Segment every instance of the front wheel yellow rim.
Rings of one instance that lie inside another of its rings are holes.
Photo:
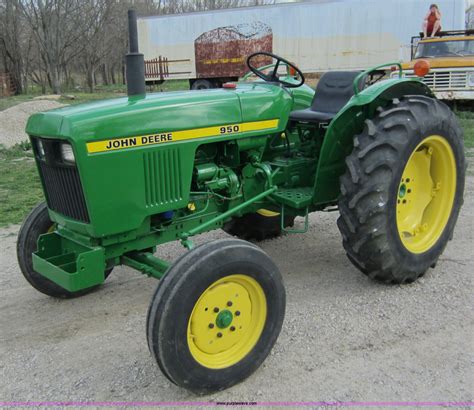
[[[397,226],[400,238],[406,249],[413,253],[424,253],[434,246],[442,234],[448,222],[452,211],[456,189],[456,163],[452,148],[449,143],[443,136],[434,135],[426,138],[415,148],[406,165],[398,189],[398,195],[396,207]]]
[[[207,368],[218,369],[229,367],[239,362],[248,355],[260,338],[267,318],[267,306],[265,294],[261,286],[253,277],[237,274],[225,277],[215,282],[204,291],[195,305],[188,321],[187,334],[187,340],[190,351],[193,357],[198,363]]]

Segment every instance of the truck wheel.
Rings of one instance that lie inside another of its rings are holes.
[[[198,79],[192,83],[191,88],[193,90],[197,90],[212,89],[217,88],[216,84],[213,82],[209,80],[203,79]]]
[[[254,239],[259,241],[280,236],[282,234],[280,217],[279,213],[264,209],[261,209],[254,213],[250,213],[240,217],[234,217],[221,228],[227,233],[238,238],[247,240]],[[295,217],[285,215],[285,227],[293,226]]]
[[[354,265],[370,277],[388,283],[401,283],[412,282],[425,273],[430,266],[434,266],[452,235],[463,200],[465,173],[465,161],[461,129],[454,114],[440,101],[425,96],[408,96],[400,100],[396,99],[388,108],[379,110],[375,118],[367,121],[363,132],[354,138],[354,150],[346,160],[347,170],[341,179],[340,216],[337,223],[343,238],[343,244],[349,258]]]
[[[224,239],[206,243],[188,252],[173,264],[159,283],[149,307],[147,319],[147,340],[151,352],[166,377],[175,384],[199,394],[214,392],[227,388],[245,379],[259,367],[270,352],[280,332],[285,312],[285,291],[279,270],[268,256],[255,245],[236,239]]]
[[[17,241],[17,257],[20,268],[25,278],[34,288],[42,293],[52,297],[64,299],[78,297],[90,292],[94,287],[71,293],[33,270],[32,259],[32,253],[37,250],[37,242],[40,235],[50,232],[54,229],[54,224],[49,217],[46,203],[43,202],[36,206],[25,219],[20,229]],[[108,268],[105,273],[105,278],[109,275],[113,268]]]

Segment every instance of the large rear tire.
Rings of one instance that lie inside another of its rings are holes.
[[[87,294],[97,287],[90,288],[75,292],[68,291],[41,275],[33,269],[32,258],[32,253],[37,251],[37,243],[39,236],[48,232],[54,230],[54,224],[49,217],[46,203],[43,202],[36,206],[25,219],[20,229],[17,241],[17,257],[20,268],[25,279],[37,290],[42,293],[52,297],[66,299],[78,297]],[[105,279],[111,273],[112,268],[108,268],[105,272]]]
[[[147,320],[147,339],[150,350],[165,376],[175,384],[199,394],[209,393],[227,388],[243,380],[256,370],[269,354],[280,332],[285,312],[285,292],[279,270],[267,255],[255,245],[236,239],[225,239],[209,242],[190,251],[174,263],[160,282],[150,304]]]
[[[374,119],[367,121],[363,132],[354,138],[354,150],[346,160],[348,170],[341,178],[341,196],[339,202],[340,217],[338,223],[348,257],[355,266],[370,277],[388,283],[399,283],[412,282],[425,273],[430,266],[434,266],[452,236],[463,200],[465,173],[465,160],[461,129],[455,116],[444,103],[431,98],[422,96],[409,96],[400,100],[396,99],[387,109],[380,109]]]

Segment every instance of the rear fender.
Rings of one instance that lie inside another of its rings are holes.
[[[432,92],[424,83],[417,79],[400,79],[396,78],[380,82],[367,88],[352,98],[330,123],[325,135],[318,163],[314,187],[314,204],[319,206],[336,202],[340,193],[339,177],[345,172],[346,166],[345,159],[353,150],[353,137],[362,132],[366,120],[374,117],[378,107],[387,107],[393,99],[409,95],[422,95],[435,98]]]

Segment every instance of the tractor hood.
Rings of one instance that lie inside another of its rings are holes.
[[[124,97],[66,107],[32,115],[28,120],[26,131],[29,135],[66,139],[76,142],[93,141],[118,137],[142,135],[160,132],[167,132],[208,127],[216,125],[266,120],[267,119],[281,118],[283,112],[291,109],[292,97],[287,91],[280,87],[268,84],[244,84],[235,89],[221,89],[148,94],[144,97]]]
[[[49,178],[57,177],[61,181],[52,185],[49,180],[52,198],[56,194],[54,189],[65,184],[64,174],[69,178],[75,178],[69,185],[80,191],[72,203],[81,204],[77,199],[83,195],[82,216],[72,217],[65,211],[49,212],[56,222],[87,236],[100,237],[130,231],[145,223],[144,216],[185,207],[188,203],[195,156],[199,146],[238,138],[242,142],[272,133],[280,133],[285,129],[287,120],[294,103],[292,95],[285,89],[276,85],[248,83],[229,89],[148,94],[144,97],[127,97],[67,107],[32,115],[27,123],[26,132],[32,137],[66,140],[72,144],[75,165],[69,165],[66,172],[62,161],[58,166],[53,140],[47,150],[48,160],[44,162],[36,157],[41,172]],[[168,188],[161,192],[162,185]]]

